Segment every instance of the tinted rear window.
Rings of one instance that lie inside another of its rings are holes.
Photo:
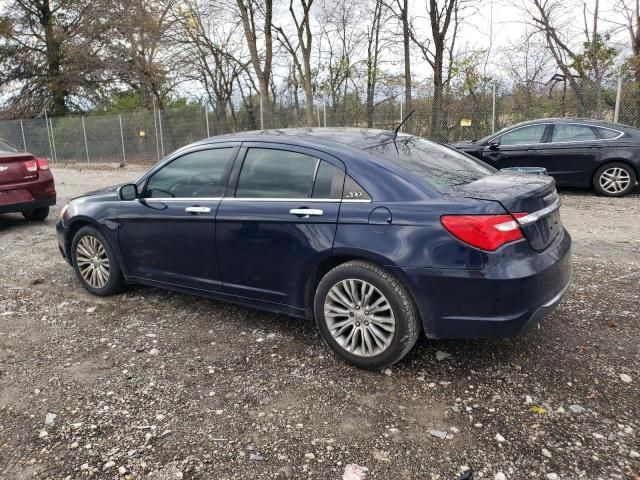
[[[444,189],[454,186],[467,184],[494,173],[491,168],[451,148],[416,137],[399,137],[395,144],[392,142],[379,145],[368,149],[370,153],[389,161],[407,170],[435,187]]]
[[[18,149],[17,149],[3,139],[0,139],[0,152],[8,152],[13,153],[18,152]]]

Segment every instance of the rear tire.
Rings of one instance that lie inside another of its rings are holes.
[[[621,162],[614,162],[603,165],[599,168],[594,175],[593,184],[596,191],[603,196],[616,197],[621,197],[631,192],[636,186],[637,179],[636,174],[633,168],[626,164]]]
[[[420,330],[420,321],[419,316],[409,293],[399,279],[373,263],[362,261],[349,261],[334,268],[323,277],[317,287],[314,302],[315,319],[321,334],[326,343],[341,357],[352,364],[361,368],[374,369],[387,367],[401,360],[415,346]]]
[[[70,255],[72,259],[74,269],[78,278],[85,289],[98,296],[107,296],[121,292],[125,286],[124,278],[112,248],[102,234],[94,226],[86,226],[79,229],[73,237]]]
[[[44,221],[48,216],[50,211],[49,207],[41,207],[43,208],[38,208],[30,210],[24,211],[23,210],[22,214],[25,219],[29,221]]]

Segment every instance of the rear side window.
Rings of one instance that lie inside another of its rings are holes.
[[[546,124],[540,125],[532,125],[518,128],[502,135],[499,139],[499,145],[508,145],[531,144],[541,143],[546,128]]]
[[[554,128],[551,142],[568,142],[575,141],[596,140],[597,137],[594,131],[589,125],[565,124],[560,123],[555,125]]]
[[[325,161],[321,161],[317,170],[312,195],[313,198],[335,199],[341,199],[344,181],[344,172],[340,169]]]
[[[492,169],[468,156],[451,148],[415,137],[398,139],[395,144],[392,142],[379,145],[368,149],[370,153],[385,159],[405,169],[433,186],[443,188],[467,184],[494,173]],[[345,181],[345,195],[348,191]]]
[[[609,128],[592,127],[596,129],[601,138],[606,139],[610,139],[615,138],[621,135],[621,132],[615,130],[607,129]]]
[[[145,197],[150,198],[156,197],[167,198],[198,198],[217,197],[222,195],[226,186],[226,174],[232,160],[232,148],[221,148],[217,149],[203,150],[186,154],[170,162],[155,173],[149,178],[145,192]]]
[[[340,199],[344,180],[344,172],[340,169],[327,162],[321,160],[316,157],[298,152],[264,148],[251,148],[247,151],[239,177],[236,192],[236,198],[307,198]]]

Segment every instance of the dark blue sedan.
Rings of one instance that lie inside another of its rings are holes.
[[[299,317],[314,318],[324,339],[336,353],[359,367],[377,368],[394,364],[410,351],[422,330],[428,338],[477,338],[511,336],[529,329],[558,304],[571,281],[570,236],[560,223],[559,200],[552,177],[506,174],[453,149],[412,136],[387,131],[360,129],[302,129],[243,133],[206,139],[178,150],[133,183],[96,192],[74,199],[65,207],[57,227],[60,249],[85,288],[96,295],[119,293],[127,284],[142,284],[196,294]]]

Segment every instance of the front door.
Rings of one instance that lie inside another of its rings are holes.
[[[496,168],[500,169],[508,167],[530,167],[541,166],[544,146],[543,141],[546,135],[548,124],[534,124],[516,128],[504,134],[497,138],[483,149],[482,159]]]
[[[178,156],[149,175],[139,199],[121,203],[118,213],[120,247],[129,276],[142,280],[158,282],[205,291],[221,291],[222,287],[215,247],[215,216],[226,186],[234,159],[239,148],[227,144],[214,148],[210,146]]]
[[[286,145],[245,143],[239,155],[243,160],[234,171],[227,193],[219,208],[217,216],[217,245],[221,272],[226,292],[237,296],[304,308],[303,287],[313,266],[320,256],[330,255],[334,240],[344,181],[344,171],[340,161],[313,150]]]

